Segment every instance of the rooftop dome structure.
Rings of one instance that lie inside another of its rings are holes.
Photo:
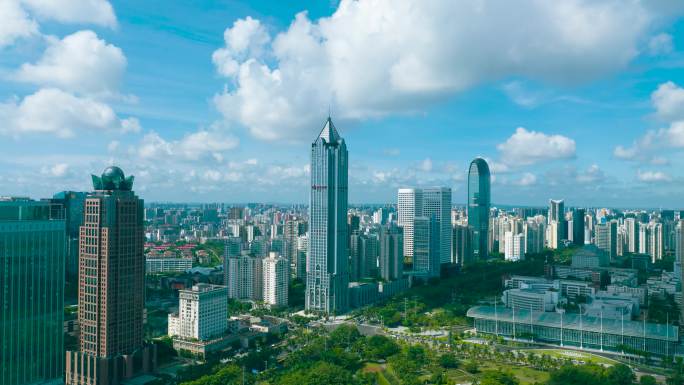
[[[126,178],[122,169],[116,166],[110,166],[105,169],[100,177],[92,174],[93,186],[95,190],[108,190],[131,191],[134,177],[130,176]]]

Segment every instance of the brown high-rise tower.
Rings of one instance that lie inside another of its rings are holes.
[[[67,352],[65,380],[68,385],[116,385],[122,380],[133,376],[139,372],[149,372],[154,369],[156,358],[154,345],[145,345],[143,338],[144,281],[145,270],[143,250],[144,245],[143,200],[138,198],[132,190],[133,177],[125,178],[122,170],[117,167],[108,167],[100,177],[93,176],[94,192],[88,194],[85,201],[83,225],[80,229],[79,250],[79,304],[80,352]]]

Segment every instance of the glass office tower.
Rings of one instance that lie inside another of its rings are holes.
[[[490,202],[491,198],[490,193],[490,171],[487,162],[482,158],[478,157],[471,162],[468,175],[468,200],[467,205],[468,223],[472,230],[472,252],[474,260],[479,260],[487,258],[488,252],[488,240],[489,220]]]
[[[0,385],[57,384],[62,383],[63,367],[63,303],[64,271],[66,252],[66,234],[63,208],[59,205],[25,199],[7,199],[0,202]]]
[[[329,117],[320,134],[312,144],[311,155],[310,235],[309,235],[306,277],[306,309],[329,314],[345,313],[348,308],[348,285],[349,281],[348,268],[347,207],[348,203],[348,153],[344,139],[340,136]]]

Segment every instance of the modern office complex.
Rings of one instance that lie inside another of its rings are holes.
[[[568,239],[567,232],[567,225],[565,217],[565,210],[564,201],[551,199],[549,202],[548,216],[547,218],[549,226],[552,230],[552,237],[555,239],[551,242],[551,248],[558,249],[562,239],[563,240]]]
[[[413,270],[413,275],[423,279],[436,278],[440,276],[440,262],[439,257],[440,243],[440,227],[435,217],[416,217],[414,220],[414,247]]]
[[[488,164],[484,159],[478,157],[471,162],[468,175],[468,199],[467,204],[468,224],[472,231],[472,235],[473,239],[471,243],[473,258],[475,260],[487,259],[488,254],[489,214],[491,197],[490,194],[490,182],[491,178]]]
[[[63,373],[63,315],[64,269],[66,253],[66,237],[64,213],[61,205],[22,199],[0,200],[0,385],[51,384],[61,384]]]
[[[596,238],[595,242],[597,247],[607,253],[609,260],[614,260],[617,255],[617,221],[610,221],[606,223],[598,224],[595,226]]]
[[[486,306],[476,306],[468,310],[467,316],[474,319],[475,327],[478,333],[492,334],[504,337],[576,347],[585,349],[604,350],[617,352],[630,351],[640,351],[660,355],[673,355],[676,351],[679,339],[678,328],[672,325],[656,324],[630,320],[628,317],[615,319],[577,314],[567,314],[552,312],[529,311],[529,309]]]
[[[585,209],[577,208],[572,209],[572,241],[574,245],[580,246],[584,245],[585,241],[585,217],[586,213]]]
[[[401,228],[391,225],[381,229],[380,234],[379,266],[380,270],[380,278],[386,281],[391,281],[403,277],[403,238]]]
[[[412,260],[414,251],[414,219],[423,215],[423,202],[422,189],[406,188],[398,189],[398,204],[397,208],[398,212],[398,226],[403,228],[404,256]]]
[[[422,193],[423,199],[423,216],[430,217],[434,217],[438,223],[439,229],[439,260],[441,264],[446,264],[452,262],[451,250],[453,237],[452,236],[451,214],[452,196],[452,188],[442,187],[437,188],[425,188]]]
[[[266,304],[273,306],[287,306],[288,302],[289,265],[286,259],[273,252],[271,252],[268,258],[263,258],[263,299]]]
[[[126,178],[122,170],[117,167],[108,167],[100,177],[93,176],[94,192],[88,194],[85,201],[84,222],[80,230],[79,281],[79,301],[80,351],[66,351],[66,384],[71,385],[114,385],[141,372],[154,371],[156,364],[156,351],[154,345],[145,345],[143,338],[144,282],[145,276],[143,202],[132,190],[133,177]]]
[[[348,153],[344,139],[338,133],[331,119],[328,118],[321,132],[311,147],[311,187],[309,211],[310,224],[307,259],[305,304],[307,310],[333,314],[343,313],[347,311],[349,302],[348,287],[349,280],[348,273],[347,211],[348,199]]]
[[[404,255],[415,263],[415,250],[417,242],[422,242],[416,239],[416,221],[422,221],[418,218],[433,218],[439,230],[431,235],[438,246],[434,257],[441,263],[451,263],[453,258],[452,251],[453,235],[451,221],[451,189],[444,187],[419,189],[415,188],[403,188],[398,190],[398,225],[403,229],[404,245]]]
[[[455,263],[462,266],[472,263],[472,248],[471,244],[472,240],[472,229],[466,225],[456,224],[453,228],[452,255],[453,254],[452,258]]]

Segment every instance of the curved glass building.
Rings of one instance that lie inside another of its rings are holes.
[[[468,223],[472,230],[472,257],[476,260],[486,258],[488,253],[488,237],[489,219],[490,201],[491,197],[490,192],[490,171],[487,162],[482,158],[478,157],[473,160],[470,165],[468,175],[468,196],[467,207]]]

